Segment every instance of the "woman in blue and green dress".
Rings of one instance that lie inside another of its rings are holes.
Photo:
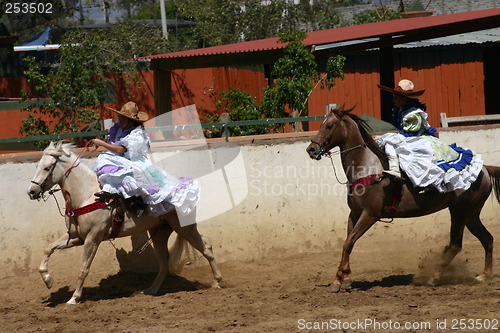
[[[447,145],[436,137],[437,130],[428,124],[428,116],[425,105],[418,100],[426,90],[415,90],[414,85],[410,80],[404,79],[393,89],[378,84],[378,88],[392,93],[394,102],[393,117],[393,125],[400,130],[399,133],[387,133],[381,136],[378,140],[379,145],[385,149],[389,159],[389,169],[384,172],[388,177],[401,178],[400,167],[415,186],[423,188],[421,193],[425,193],[428,188],[435,187],[439,192],[466,191],[477,178],[482,168],[483,163],[480,154],[476,154],[470,150],[459,147],[455,144]]]

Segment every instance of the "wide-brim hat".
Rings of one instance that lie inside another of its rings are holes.
[[[404,80],[399,81],[398,85],[393,89],[382,85],[377,85],[380,89],[396,94],[411,98],[417,99],[419,98],[424,94],[425,90],[414,91],[414,85],[412,81],[406,79],[402,79]]]
[[[110,110],[130,119],[141,123],[146,122],[149,118],[149,117],[146,112],[139,111],[139,109],[136,103],[130,101],[123,105],[123,106],[120,111],[117,110],[109,107]]]

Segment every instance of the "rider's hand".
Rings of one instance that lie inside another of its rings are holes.
[[[100,139],[96,139],[98,138],[92,140],[93,143],[96,147],[103,146],[104,141]]]

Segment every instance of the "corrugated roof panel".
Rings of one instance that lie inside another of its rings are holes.
[[[420,41],[397,45],[393,46],[396,48],[411,48],[418,47],[441,46],[452,45],[475,44],[480,44],[490,42],[500,42],[500,28],[491,29],[461,34],[454,35],[432,39]]]
[[[437,29],[441,26],[445,26],[449,24],[487,18],[490,17],[500,16],[500,8],[444,15],[403,19],[372,23],[319,31],[312,32],[308,33],[308,37],[303,44],[320,46],[319,45],[336,43],[385,36],[404,35],[418,29],[433,27]],[[252,52],[279,49],[284,47],[284,44],[278,43],[279,38],[273,38],[239,43],[185,51],[143,57],[138,59],[148,59],[171,58],[199,56],[206,56],[222,54]]]

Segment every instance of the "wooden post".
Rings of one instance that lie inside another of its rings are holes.
[[[379,55],[380,80],[380,84],[394,89],[395,82],[394,77],[393,47],[389,46],[380,48]],[[393,104],[392,95],[385,91],[380,90],[381,102],[380,106],[381,108],[381,119],[388,122],[392,122],[392,110]]]
[[[171,71],[167,70],[154,69],[154,90],[155,116],[158,116],[172,110],[172,100],[171,77]]]

